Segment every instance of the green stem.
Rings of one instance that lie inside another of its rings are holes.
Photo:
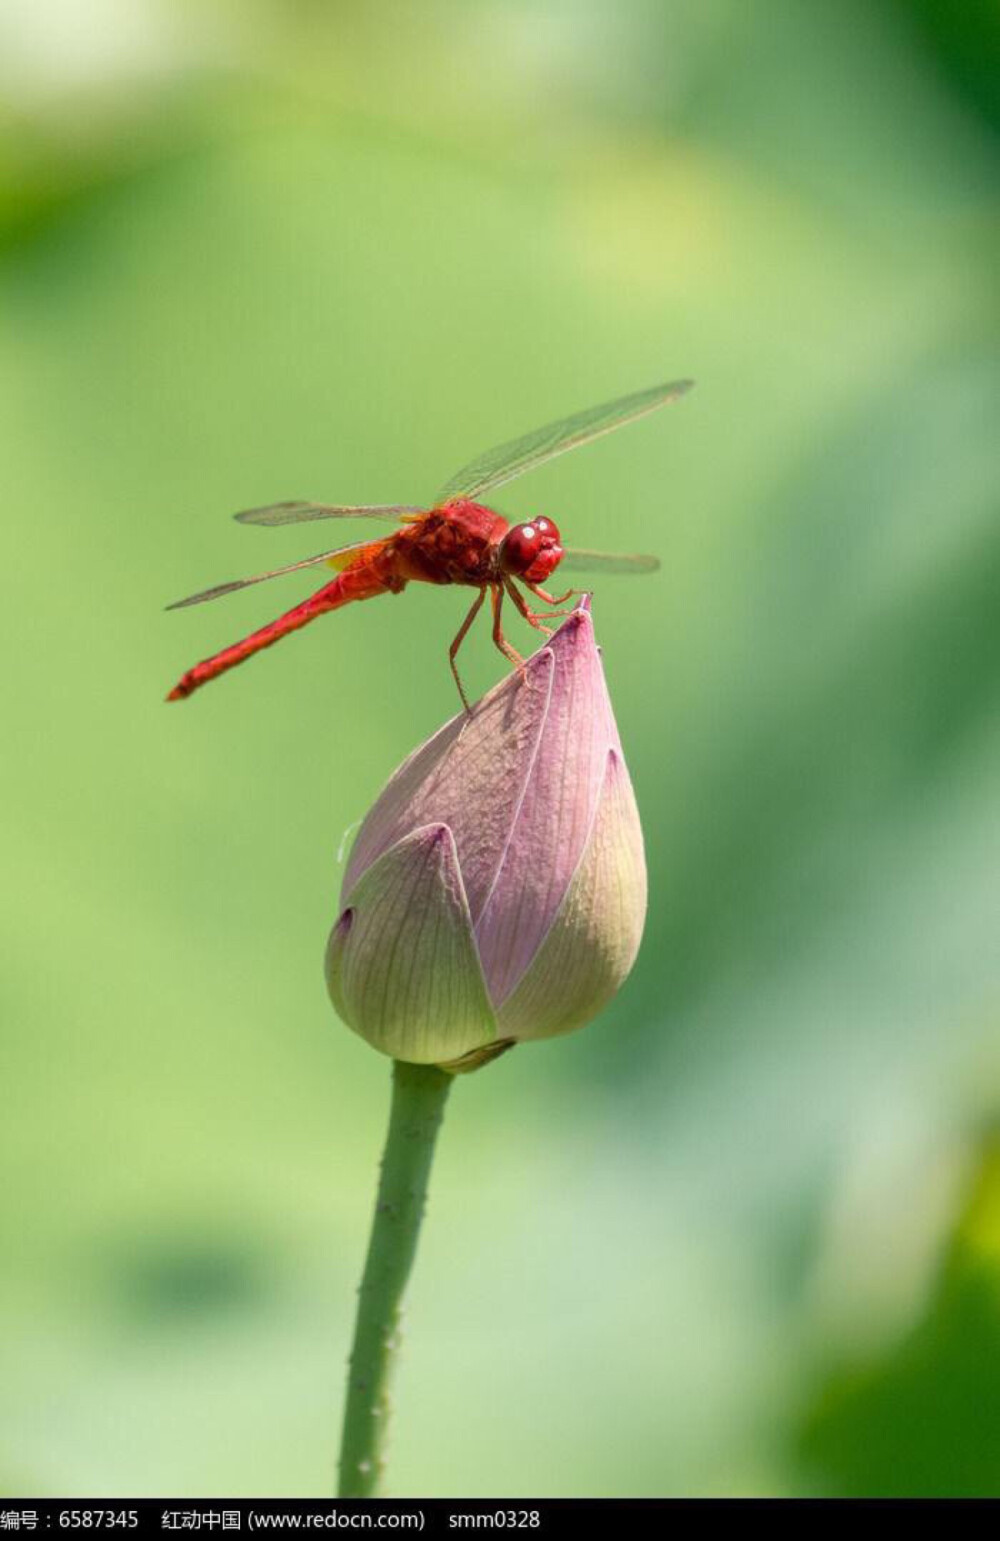
[[[339,1497],[370,1497],[379,1494],[384,1467],[390,1409],[390,1383],[400,1344],[403,1298],[415,1256],[436,1140],[453,1076],[437,1068],[394,1061],[390,1118],[370,1240],[361,1286],[349,1370],[340,1459]]]

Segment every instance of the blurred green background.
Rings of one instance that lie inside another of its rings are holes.
[[[325,531],[239,529],[228,512],[281,497],[420,501],[472,453],[557,415],[677,375],[700,382],[684,403],[503,489],[501,508],[553,515],[573,543],[660,551],[658,578],[600,583],[595,616],[646,831],[652,897],[643,954],[622,996],[586,1033],[514,1053],[456,1087],[442,1141],[399,1387],[390,1490],[423,1495],[995,1493],[1000,1489],[1000,1140],[998,451],[998,7],[916,0],[466,0],[425,4],[251,0],[6,0],[0,12],[0,424],[4,493],[3,1228],[0,1489],[43,1494],[324,1494],[331,1487],[343,1368],[388,1099],[388,1065],[333,1019],[320,969],[341,877],[337,848],[397,762],[456,708],[444,654],[468,599],[428,589],[327,620],[178,708],[162,697],[184,668],[309,592],[310,577],[168,617],[164,603],[205,584],[309,554]],[[500,675],[484,628],[464,655],[476,691]]]

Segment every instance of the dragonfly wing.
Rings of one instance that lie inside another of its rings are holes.
[[[439,494],[439,503],[458,496],[477,497],[558,455],[588,442],[653,411],[685,394],[694,383],[690,380],[681,380],[661,385],[605,403],[552,423],[482,454],[455,474]]]
[[[416,507],[405,505],[328,505],[304,501],[289,501],[246,510],[236,513],[233,518],[244,524],[267,526],[281,526],[320,519],[369,517],[397,523],[407,515],[419,514],[422,510]]]
[[[642,554],[615,554],[576,548],[565,549],[559,564],[559,571],[599,572],[634,575],[648,573],[658,570],[662,564],[657,556]]]
[[[253,576],[220,584],[168,605],[167,610],[182,608],[221,597],[257,583],[307,568],[324,564],[341,568],[362,552],[380,543],[364,541],[341,547]]]

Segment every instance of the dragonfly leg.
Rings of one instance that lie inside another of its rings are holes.
[[[525,580],[527,588],[544,602],[552,606],[563,604],[583,591],[572,588],[560,596],[552,596],[538,585]]]
[[[468,632],[484,602],[486,594],[486,589],[484,585],[480,590],[451,645],[449,649],[449,662],[458,690],[461,699],[467,713],[471,711],[459,674],[456,661],[457,654]]]
[[[513,581],[508,578],[504,583],[521,615],[536,629],[547,635],[552,635],[552,628],[543,623],[549,619],[569,615],[572,611],[555,609],[540,614],[529,609]],[[550,603],[559,604],[562,600],[552,599]],[[550,595],[541,595],[546,601],[550,601]],[[528,584],[529,589],[536,592],[533,585]],[[562,596],[563,600],[569,596]]]
[[[527,605],[523,596],[511,579],[509,577],[504,580],[504,587],[521,615],[530,625],[547,636],[552,635],[552,628],[544,624],[540,616],[530,610]]]
[[[491,589],[491,600],[493,612],[493,627],[492,634],[494,643],[504,656],[518,668],[523,678],[525,665],[523,659],[509,643],[503,633],[501,619],[504,591],[502,585],[498,584]]]

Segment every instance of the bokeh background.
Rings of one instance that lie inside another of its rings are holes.
[[[5,0],[0,10],[0,454],[4,495],[2,1266],[0,1488],[40,1494],[324,1494],[331,1486],[348,1336],[387,1106],[388,1066],[334,1019],[320,965],[339,886],[341,840],[399,760],[456,708],[444,653],[468,600],[427,589],[326,620],[179,708],[162,701],[181,670],[307,593],[310,575],[180,615],[161,606],[193,588],[310,553],[327,531],[240,529],[227,514],[275,498],[420,501],[472,453],[563,413],[677,375],[700,382],[683,403],[504,489],[504,510],[553,515],[576,544],[659,550],[658,578],[601,582],[594,614],[646,828],[652,897],[643,954],[621,998],[584,1034],[519,1051],[457,1086],[444,1133],[411,1308],[392,1459],[392,1492],[427,1495],[996,1493],[1000,1488],[1000,1065],[998,599],[998,10],[991,0],[434,0],[427,4],[253,0]],[[500,672],[484,629],[464,655],[477,691]]]

